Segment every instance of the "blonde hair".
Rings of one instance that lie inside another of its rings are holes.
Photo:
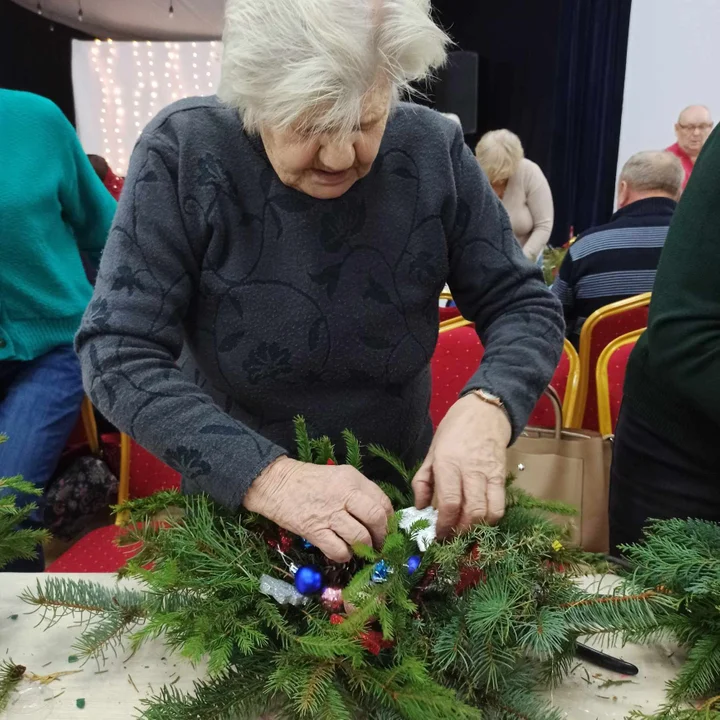
[[[506,129],[502,129],[485,133],[478,143],[475,151],[476,157],[481,167],[487,176],[491,184],[506,181],[516,173],[524,157],[524,152],[522,144],[518,136]]]
[[[302,128],[316,132],[351,131],[359,124],[366,97],[378,83],[389,82],[396,100],[416,81],[423,79],[445,62],[449,36],[433,21],[430,0],[226,0],[223,58],[219,98],[239,110],[246,130],[254,133],[265,127],[275,130],[287,129],[312,115],[312,127]]]

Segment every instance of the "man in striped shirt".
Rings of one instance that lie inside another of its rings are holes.
[[[596,310],[608,304],[652,290],[656,271],[672,217],[682,190],[684,172],[679,159],[670,153],[662,151],[646,151],[634,155],[625,165],[620,176],[618,191],[618,210],[607,224],[593,228],[580,235],[568,251],[552,289],[563,305],[568,337],[577,345],[583,323]]]

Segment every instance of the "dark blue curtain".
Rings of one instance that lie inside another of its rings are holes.
[[[631,0],[563,0],[555,91],[555,118],[549,168],[549,178],[555,200],[555,225],[551,243],[559,246],[567,242],[572,228],[577,233],[597,224],[606,222],[612,213],[616,177],[631,6]]]

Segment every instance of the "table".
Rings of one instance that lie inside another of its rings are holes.
[[[171,655],[160,641],[145,644],[131,659],[129,650],[119,651],[116,657],[111,652],[105,663],[99,666],[92,660],[84,664],[68,662],[78,632],[69,618],[46,631],[37,626],[38,614],[28,614],[32,609],[17,599],[21,592],[47,576],[7,573],[0,576],[0,653],[39,675],[68,670],[82,670],[76,674],[65,676],[46,686],[23,682],[19,699],[1,716],[3,720],[55,720],[78,719],[129,720],[137,717],[140,700],[179,678],[174,686],[181,690],[191,690],[193,680],[203,676],[204,667],[195,667],[180,657]],[[665,682],[675,676],[683,657],[670,646],[631,646],[613,650],[613,654],[639,666],[640,674],[635,678],[625,678],[580,662],[565,683],[547,695],[571,720],[620,720],[636,707],[646,711],[657,709],[663,700]],[[111,585],[116,583],[115,576],[102,574],[67,575]],[[587,584],[598,583],[605,587],[613,579],[589,578]],[[632,682],[602,688],[603,682],[628,680]],[[75,701],[85,699],[85,709],[79,709]]]

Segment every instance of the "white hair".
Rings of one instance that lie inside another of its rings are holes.
[[[506,181],[516,173],[524,157],[524,150],[518,135],[506,129],[502,129],[485,133],[477,144],[475,153],[481,167],[491,183]]]
[[[619,180],[627,182],[628,186],[635,191],[644,193],[659,192],[678,198],[680,194],[685,175],[681,162],[675,155],[665,151],[644,151],[635,154],[626,162],[621,172]]]
[[[396,98],[409,89],[411,83],[424,79],[445,61],[449,37],[432,21],[430,0],[227,0],[221,82],[218,94],[221,100],[239,110],[246,129],[255,133],[262,127],[280,130],[305,121],[314,131],[349,130],[357,126],[368,94],[379,84],[388,81]]]

